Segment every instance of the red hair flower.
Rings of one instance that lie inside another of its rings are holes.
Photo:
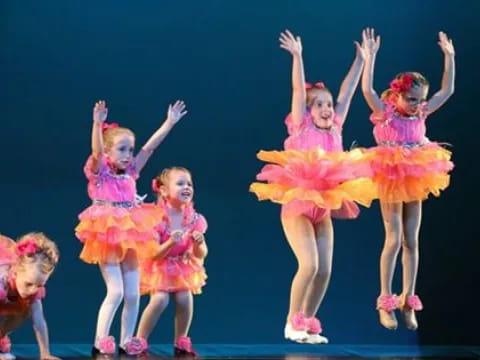
[[[16,249],[16,254],[19,256],[27,256],[32,255],[36,253],[38,248],[35,239],[31,238],[26,238],[28,239],[23,240],[17,244]]]
[[[156,178],[155,177],[152,181],[152,190],[156,193],[160,192],[160,187],[159,189],[158,183]]]
[[[109,129],[116,128],[120,127],[118,123],[109,123],[103,122],[102,125],[102,132],[104,132]]]
[[[413,78],[410,74],[406,74],[404,75],[403,75],[399,78],[394,79],[390,84],[390,88],[391,88],[393,92],[400,93],[402,93],[408,91],[412,86],[413,82]]]
[[[322,82],[318,82],[314,84],[313,84],[306,82],[305,84],[305,88],[308,90],[314,88],[322,89],[325,88],[325,84]]]

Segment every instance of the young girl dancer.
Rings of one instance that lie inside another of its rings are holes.
[[[99,311],[94,345],[91,354],[112,354],[116,351],[114,337],[109,336],[112,320],[123,298],[124,301],[120,341],[120,353],[134,355],[142,352],[142,342],[138,339],[132,338],[138,314],[139,300],[139,282],[138,259],[152,257],[158,252],[157,235],[155,230],[156,220],[151,213],[136,202],[136,182],[142,169],[153,152],[175,125],[186,114],[184,102],[179,101],[169,106],[167,118],[163,124],[152,136],[135,157],[133,156],[135,137],[132,131],[114,124],[106,124],[107,109],[104,101],[98,101],[93,109],[92,153],[85,166],[84,171],[89,181],[88,192],[93,204],[79,215],[80,222],[76,229],[76,235],[84,245],[80,258],[88,263],[98,264],[108,291]]]
[[[159,224],[157,228],[160,238],[160,250],[155,258],[145,261],[141,266],[141,294],[150,294],[150,301],[141,318],[137,336],[146,340],[153,330],[160,316],[167,306],[172,293],[176,302],[174,356],[184,356],[195,357],[196,353],[192,348],[191,340],[188,336],[193,314],[193,294],[201,294],[201,288],[205,285],[206,275],[203,265],[207,252],[204,234],[207,228],[207,223],[204,217],[195,211],[193,205],[193,185],[190,172],[186,169],[178,167],[174,167],[163,170],[158,177],[153,180],[152,187],[158,197],[157,203],[160,213]]]
[[[0,360],[12,360],[16,358],[11,352],[11,346],[8,334],[23,323],[28,317],[32,317],[34,330],[40,349],[40,359],[45,360],[58,360],[58,358],[50,354],[48,330],[47,324],[43,313],[42,300],[45,296],[45,285],[58,262],[59,253],[55,244],[42,233],[30,233],[23,236],[17,242],[0,235]]]
[[[363,177],[368,175],[368,165],[361,150],[344,152],[342,142],[342,128],[348,112],[352,98],[359,81],[363,65],[363,49],[355,42],[357,52],[353,63],[342,85],[335,105],[331,92],[321,83],[312,85],[305,82],[302,55],[302,44],[300,39],[287,31],[280,36],[281,48],[286,50],[293,56],[292,83],[293,89],[291,111],[286,120],[289,136],[285,141],[285,151],[259,152],[258,157],[262,160],[272,162],[278,165],[266,165],[257,176],[257,180],[263,180],[269,183],[253,183],[250,190],[255,192],[260,200],[267,199],[282,204],[281,221],[288,241],[298,261],[298,270],[292,282],[289,311],[285,331],[285,338],[298,342],[319,343],[328,343],[327,338],[319,335],[322,331],[320,322],[315,316],[327,290],[331,272],[333,249],[333,229],[331,217],[344,218],[354,218],[358,216],[359,209],[352,199],[368,206],[373,197],[372,185],[367,178]]]
[[[363,33],[366,62],[362,82],[363,93],[370,108],[374,111],[370,119],[374,125],[373,133],[378,146],[371,150],[374,155],[372,166],[381,204],[382,215],[386,236],[380,262],[381,280],[381,290],[377,303],[381,324],[388,329],[397,329],[397,321],[393,310],[401,308],[407,329],[415,330],[418,326],[414,311],[422,310],[423,306],[415,291],[419,257],[418,252],[418,242],[421,219],[422,203],[430,194],[437,196],[449,185],[449,172],[453,167],[448,151],[426,137],[426,117],[444,104],[454,91],[454,46],[444,33],[439,33],[439,45],[444,54],[445,66],[441,89],[427,101],[429,84],[424,76],[416,72],[404,72],[397,75],[390,84],[389,88],[379,98],[373,88],[373,74],[376,55],[380,45],[380,37],[375,38],[373,29],[366,29]],[[397,256],[402,246],[403,290],[399,298],[392,294],[392,282]]]

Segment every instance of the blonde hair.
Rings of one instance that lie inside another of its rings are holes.
[[[120,134],[126,134],[133,137],[135,140],[135,136],[134,133],[130,129],[123,127],[113,127],[107,129],[103,131],[102,135],[105,148],[106,149],[110,149],[113,145],[114,140],[115,136],[119,135]]]
[[[34,232],[23,235],[17,242],[17,250],[24,244],[32,242],[36,245],[36,249],[28,254],[24,254],[17,252],[17,266],[19,269],[23,269],[27,266],[32,265],[38,266],[43,273],[49,273],[53,271],[59,260],[59,251],[55,243],[42,233],[37,232]]]
[[[166,186],[168,183],[169,177],[172,172],[176,171],[188,173],[191,177],[191,172],[187,169],[183,167],[179,167],[175,166],[174,167],[166,168],[161,171],[154,179],[152,182],[152,187],[154,191],[155,192],[156,192],[158,196],[161,196],[160,190],[162,186]]]
[[[319,92],[324,91],[332,95],[331,91],[326,87],[324,86],[322,87],[314,86],[311,88],[307,89],[306,94],[306,104],[308,108],[311,108],[313,104],[314,101],[318,95]]]
[[[421,74],[417,72],[403,72],[396,75],[394,79],[392,80],[391,84],[395,81],[403,81],[407,77],[411,77],[412,81],[411,87],[428,87],[429,83],[427,79]],[[392,86],[384,91],[381,95],[381,99],[384,101],[389,102],[393,101],[395,97],[399,94],[405,94],[408,90],[404,90],[399,92],[394,90]]]

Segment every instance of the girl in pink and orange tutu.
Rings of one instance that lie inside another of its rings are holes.
[[[166,308],[172,295],[175,302],[175,332],[174,355],[180,357],[195,357],[196,353],[193,349],[191,340],[188,335],[193,315],[193,295],[200,294],[207,278],[203,264],[208,251],[204,235],[207,229],[206,219],[194,209],[193,202],[194,189],[190,172],[186,168],[176,167],[164,169],[153,181],[152,186],[158,198],[155,208],[158,213],[158,224],[156,228],[159,236],[160,249],[156,256],[142,263],[141,268],[141,293],[150,295],[150,300],[141,317],[137,337],[147,339],[153,330],[160,316]]]
[[[93,204],[79,215],[80,222],[74,231],[84,246],[80,256],[86,263],[98,264],[107,288],[107,293],[99,311],[94,345],[92,349],[92,355],[102,354],[111,355],[115,352],[115,340],[110,334],[110,329],[116,310],[124,300],[119,348],[121,354],[138,355],[144,351],[145,345],[143,340],[133,336],[138,316],[140,280],[139,262],[152,257],[160,251],[156,229],[157,221],[154,213],[139,204],[136,197],[136,182],[142,169],[154,151],[176,124],[186,114],[184,102],[178,101],[169,107],[166,120],[134,157],[135,136],[132,131],[117,124],[105,124],[108,110],[104,101],[98,101],[93,110],[92,153],[87,162],[84,169],[88,182],[88,192]]]
[[[415,313],[423,308],[422,302],[415,292],[419,258],[418,247],[422,208],[422,201],[427,199],[430,194],[437,196],[449,185],[449,173],[453,168],[450,152],[426,137],[426,123],[427,117],[441,107],[454,92],[454,48],[452,42],[443,32],[439,33],[439,45],[444,55],[444,70],[441,89],[427,100],[429,84],[424,76],[416,72],[405,72],[398,74],[380,98],[373,88],[373,74],[376,55],[380,45],[380,37],[375,38],[373,29],[367,29],[363,33],[366,62],[362,82],[362,89],[367,102],[373,112],[370,119],[374,125],[373,133],[378,146],[371,149],[373,178],[377,188],[385,230],[385,242],[380,261],[381,289],[377,304],[381,324],[388,329],[397,329],[397,321],[393,310],[401,309],[407,329],[415,330],[418,326]],[[392,293],[392,280],[400,248],[402,248],[403,288],[400,297]]]
[[[14,360],[15,356],[11,352],[11,343],[8,335],[30,317],[32,318],[33,327],[40,350],[40,359],[45,360],[60,360],[50,353],[48,329],[43,310],[42,301],[46,294],[45,286],[50,276],[58,263],[59,253],[56,245],[42,233],[30,233],[23,236],[16,242],[0,234],[0,360]]]
[[[291,286],[290,303],[284,334],[286,339],[314,344],[327,343],[328,339],[322,335],[322,326],[316,315],[324,297],[330,280],[333,252],[333,231],[332,218],[354,219],[359,215],[359,209],[355,202],[369,206],[376,193],[370,178],[371,172],[367,156],[362,150],[343,151],[342,131],[350,107],[351,101],[360,79],[364,62],[364,48],[355,41],[356,55],[353,63],[341,86],[339,95],[334,103],[332,94],[323,83],[306,84],[303,66],[301,39],[286,31],[280,35],[280,46],[291,54],[293,59],[291,113],[285,118],[289,136],[284,142],[285,151],[259,151],[258,158],[274,164],[266,165],[256,178],[267,183],[253,183],[250,188],[261,200],[268,199],[282,205],[281,222],[288,242],[298,262],[298,269]]]
[[[355,218],[359,211],[355,203],[368,206],[373,199],[380,199],[386,234],[385,245],[381,258],[381,292],[377,302],[381,325],[394,330],[397,326],[394,310],[398,308],[402,310],[407,329],[414,330],[418,327],[414,311],[422,310],[422,303],[414,291],[418,265],[418,240],[421,217],[421,203],[431,194],[437,196],[449,185],[449,173],[453,167],[449,151],[426,138],[426,117],[440,107],[453,94],[454,80],[454,46],[444,33],[439,34],[439,44],[445,56],[445,68],[441,89],[427,102],[428,82],[421,74],[412,72],[402,73],[396,77],[380,99],[372,88],[374,61],[381,40],[375,39],[373,29],[365,29],[362,34],[362,45],[356,43],[357,55],[350,71],[343,83],[335,106],[330,92],[321,82],[313,85],[304,82],[301,40],[287,31],[280,36],[281,46],[293,55],[292,84],[293,88],[291,113],[286,120],[289,136],[285,141],[285,151],[259,151],[258,158],[273,164],[265,165],[256,178],[267,183],[253,183],[250,189],[262,200],[267,199],[282,205],[281,218],[285,234],[298,262],[298,269],[292,283],[289,311],[285,328],[285,338],[298,342],[327,343],[327,339],[320,335],[322,328],[315,315],[325,294],[330,276],[333,248],[332,217]],[[367,102],[374,112],[371,117],[374,126],[374,136],[378,146],[371,149],[343,151],[341,132],[353,93],[358,83],[364,62],[362,88]],[[391,284],[397,256],[403,244],[404,289],[400,298],[392,294]]]

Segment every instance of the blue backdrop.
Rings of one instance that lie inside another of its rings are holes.
[[[98,269],[77,259],[81,248],[73,233],[78,213],[89,204],[82,168],[90,149],[91,113],[95,100],[107,99],[110,121],[117,121],[135,130],[139,147],[164,120],[168,104],[178,99],[185,99],[189,112],[155,153],[138,182],[139,194],[150,192],[150,181],[164,166],[181,165],[192,170],[196,189],[195,206],[209,219],[208,243],[211,251],[206,265],[210,279],[203,295],[195,299],[196,310],[191,333],[196,343],[282,343],[290,283],[297,264],[285,241],[279,219],[279,207],[270,203],[259,203],[247,188],[261,167],[254,154],[260,149],[280,149],[287,132],[282,121],[289,110],[291,57],[278,47],[278,34],[287,28],[302,36],[307,79],[324,82],[336,93],[354,57],[354,40],[360,40],[362,28],[373,25],[383,39],[377,62],[376,87],[380,92],[397,72],[414,69],[427,75],[435,92],[440,85],[444,59],[436,38],[441,29],[453,38],[457,54],[456,95],[429,120],[429,138],[452,143],[456,165],[450,188],[439,198],[425,202],[421,238],[421,259],[418,291],[427,309],[419,315],[420,329],[416,334],[402,329],[391,333],[379,326],[374,306],[379,286],[378,261],[383,242],[383,228],[377,204],[362,213],[358,220],[335,222],[335,250],[332,283],[319,313],[327,335],[337,344],[479,344],[477,306],[479,234],[476,224],[478,204],[476,150],[479,129],[477,105],[480,79],[478,68],[479,2],[415,1],[227,1],[59,1],[5,0],[0,3],[2,92],[0,103],[2,161],[0,231],[12,237],[33,230],[43,231],[59,243],[62,261],[49,283],[45,309],[53,343],[91,343],[98,309],[105,291]],[[355,140],[363,146],[373,146],[368,108],[359,90],[356,94],[344,130],[345,147]],[[172,309],[168,309],[151,339],[154,344],[172,341]],[[34,343],[31,329],[25,326],[12,337],[14,342]],[[397,277],[395,290],[399,293],[401,284]],[[118,322],[114,323],[114,335],[118,336]]]

